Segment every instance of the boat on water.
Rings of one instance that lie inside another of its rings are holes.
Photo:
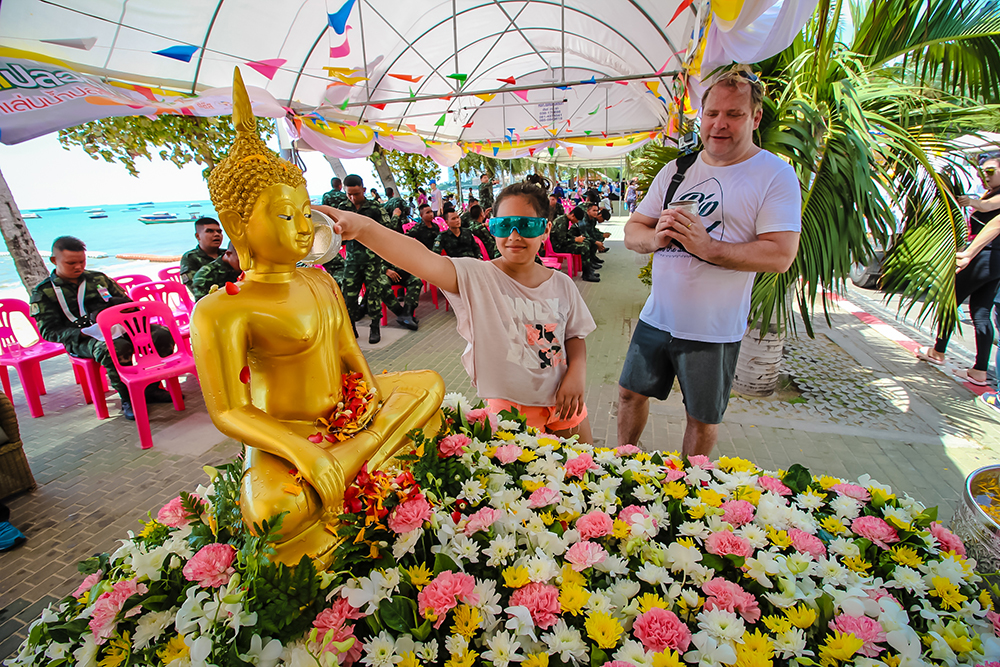
[[[154,224],[177,223],[193,222],[195,218],[189,215],[182,218],[173,213],[165,212],[158,212],[147,215],[139,216],[138,220],[145,224]]]
[[[124,212],[137,211],[141,209],[140,208],[136,206],[132,206],[121,210]]]
[[[199,203],[192,203],[188,205],[189,208],[200,207],[201,207],[201,204]]]
[[[99,212],[101,213],[94,213],[89,215],[90,220],[91,219],[101,219],[108,218],[107,214],[103,212]]]
[[[105,213],[104,209],[100,208],[93,208],[85,211],[85,213],[90,214],[94,214]]]
[[[22,213],[22,219],[40,219],[43,217],[37,213],[29,212],[25,213]]]

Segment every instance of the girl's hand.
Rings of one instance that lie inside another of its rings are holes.
[[[565,420],[580,413],[584,406],[584,393],[585,385],[584,378],[578,377],[576,373],[567,372],[564,376],[559,388],[556,393],[556,406],[560,420]]]
[[[365,227],[373,221],[367,217],[354,212],[346,211],[326,206],[318,205],[313,207],[331,218],[334,222],[334,228],[337,233],[340,234],[343,240],[355,240]]]
[[[960,272],[966,268],[971,261],[972,257],[968,255],[964,250],[960,252],[956,253],[956,273]]]
[[[982,211],[982,200],[965,195],[960,195],[956,197],[957,203],[961,206],[966,207],[970,207],[978,211]]]

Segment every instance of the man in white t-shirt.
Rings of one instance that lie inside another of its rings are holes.
[[[442,192],[437,188],[436,181],[432,179],[429,183],[431,190],[429,196],[429,203],[433,212],[435,217],[438,217],[443,211]]]
[[[618,445],[636,444],[647,422],[649,396],[666,400],[675,378],[679,381],[687,414],[683,448],[684,455],[709,455],[728,402],[741,340],[747,327],[752,283],[757,272],[786,272],[797,254],[801,219],[801,194],[797,176],[786,162],[753,144],[753,133],[762,118],[763,84],[750,72],[738,66],[710,85],[702,100],[701,140],[704,147],[670,199],[698,201],[698,216],[677,209],[665,210],[664,199],[677,167],[674,161],[662,169],[625,227],[625,245],[634,252],[653,253],[652,292],[641,313],[631,341],[619,384]]]

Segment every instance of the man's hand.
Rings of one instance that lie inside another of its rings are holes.
[[[397,207],[393,209],[393,215],[394,217],[399,216],[402,214],[401,208]]]
[[[400,275],[395,270],[390,268],[386,270],[386,276],[390,278],[393,283],[399,283],[401,279]]]
[[[595,244],[598,249],[603,251],[605,248],[603,242],[599,241],[598,240]]]
[[[374,223],[374,221],[367,217],[356,213],[333,208],[326,206],[318,205],[313,207],[331,218],[334,222],[334,228],[336,232],[340,234],[343,240],[352,240],[357,238],[367,225]]]
[[[657,224],[657,238],[659,239],[661,232],[666,239],[679,241],[690,254],[703,258],[708,256],[711,246],[715,241],[710,236],[701,222],[700,218],[685,211],[672,209],[663,211]]]
[[[584,378],[578,373],[566,372],[556,394],[556,407],[558,411],[560,420],[565,420],[578,414],[584,408]]]
[[[574,242],[579,243],[580,243],[584,242],[585,238],[583,235],[575,237]]]
[[[956,197],[957,203],[961,206],[966,207],[970,207],[977,211],[983,211],[982,200],[978,198],[974,198],[967,195],[960,195]]]

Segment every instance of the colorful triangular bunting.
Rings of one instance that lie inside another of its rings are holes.
[[[494,157],[496,157],[498,153],[500,148],[498,146],[494,146],[492,149]]]
[[[516,79],[513,77],[509,77],[505,78],[497,79],[497,81],[511,85],[516,85]]]
[[[447,78],[451,78],[455,80],[459,81],[460,84],[464,84],[467,79],[468,75],[461,73],[455,73],[447,75]]]
[[[334,30],[336,34],[341,35],[345,33],[346,29],[346,23],[354,5],[355,0],[347,0],[336,13],[328,14],[328,25]]]
[[[511,92],[515,95],[522,99],[523,101],[528,102],[528,91],[524,90],[516,90]]]
[[[350,45],[348,36],[345,34],[344,42],[339,47],[330,47],[330,58],[338,58],[345,57],[350,54]],[[347,26],[345,30],[350,30],[352,26]]]
[[[278,68],[279,68],[288,61],[284,59],[269,59],[259,61],[247,62],[246,65],[261,74],[269,80],[272,80]]]
[[[446,114],[442,114],[442,115],[434,124],[434,126],[438,127],[442,127],[445,123],[446,118]]]
[[[176,45],[152,53],[187,63],[188,63],[196,52],[198,51],[199,47],[190,45]]]
[[[39,40],[44,43],[48,43],[81,50],[89,51],[97,42],[97,37],[89,37],[85,38],[73,38],[63,39]]]

